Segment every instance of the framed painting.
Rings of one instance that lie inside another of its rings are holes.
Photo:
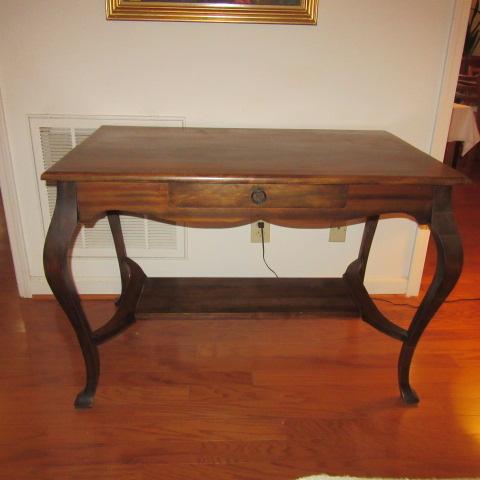
[[[247,23],[294,24],[316,24],[317,18],[318,0],[179,0],[174,2],[167,0],[106,0],[107,19],[112,20],[180,21],[208,22]]]

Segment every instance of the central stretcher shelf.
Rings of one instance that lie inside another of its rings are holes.
[[[163,313],[275,313],[279,312],[292,313],[319,313],[323,315],[357,317],[361,314],[352,299],[347,285],[343,278],[184,278],[172,278],[161,277],[146,279],[136,310],[137,319]]]

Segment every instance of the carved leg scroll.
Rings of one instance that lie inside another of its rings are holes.
[[[93,338],[96,344],[100,344],[121,332],[135,321],[135,309],[145,281],[146,277],[141,267],[127,256],[119,217],[117,213],[113,212],[109,212],[108,217],[117,255],[120,271],[122,289],[120,297],[115,302],[118,308],[113,317],[104,325],[93,332]]]
[[[436,271],[432,282],[408,329],[407,337],[402,346],[398,364],[398,376],[401,395],[405,402],[409,404],[417,403],[420,399],[410,385],[409,378],[410,366],[416,346],[423,332],[433,316],[455,286],[461,272],[463,261],[463,252],[462,245],[453,216],[451,205],[451,187],[436,187],[433,206],[431,224],[431,232],[437,248],[437,262]]]
[[[88,408],[92,406],[99,376],[99,359],[98,350],[92,338],[92,332],[84,313],[73,281],[69,256],[69,251],[78,226],[76,194],[75,184],[70,182],[59,182],[57,189],[57,201],[53,217],[47,235],[44,250],[44,267],[47,280],[56,298],[64,310],[74,329],[82,351],[86,369],[86,386],[76,397],[75,408]]]
[[[364,279],[368,258],[379,217],[375,216],[367,219],[358,258],[350,264],[345,273],[344,277],[350,289],[350,292],[360,310],[362,319],[380,331],[398,340],[404,340],[407,336],[407,331],[396,325],[384,316],[378,309],[370,297],[364,285]]]

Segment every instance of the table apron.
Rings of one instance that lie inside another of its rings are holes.
[[[301,227],[325,226],[379,214],[406,214],[412,216],[420,223],[430,223],[433,200],[433,187],[420,185],[343,185],[235,184],[160,182],[78,182],[76,186],[79,221],[87,225],[92,224],[108,212],[117,212],[136,215],[144,215],[160,221],[181,223],[191,226],[208,227],[234,226],[253,222],[260,219],[284,226]],[[264,192],[258,205],[253,199],[254,191]]]

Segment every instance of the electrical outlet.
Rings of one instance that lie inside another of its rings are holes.
[[[258,222],[255,222],[251,224],[251,243],[261,243],[262,241],[261,230],[258,226]],[[263,221],[264,225],[263,231],[264,235],[264,242],[266,243],[270,242],[270,224],[266,222]]]
[[[345,226],[340,226],[336,227],[331,227],[330,229],[329,238],[329,242],[345,242],[346,238],[346,233],[347,227]]]

